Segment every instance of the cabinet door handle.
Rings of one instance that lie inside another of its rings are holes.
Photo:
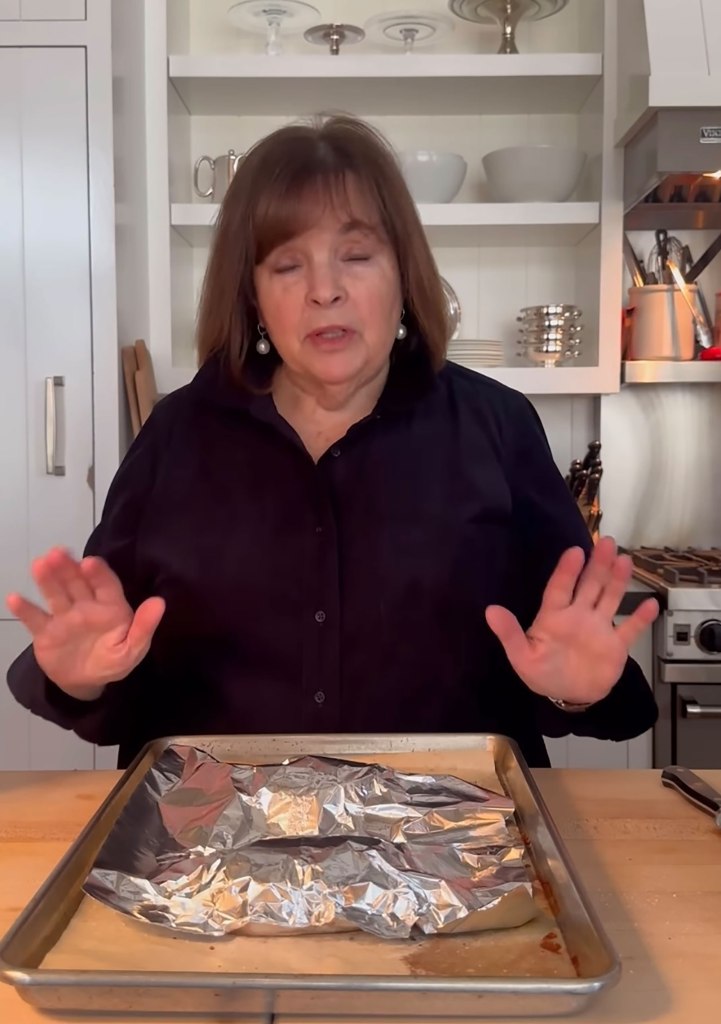
[[[682,713],[683,717],[692,718],[721,718],[721,705],[704,705],[693,699],[682,699]]]
[[[57,440],[58,436],[57,421],[56,387],[64,387],[64,377],[60,376],[45,377],[45,445],[46,475],[65,476],[65,467],[57,464]]]

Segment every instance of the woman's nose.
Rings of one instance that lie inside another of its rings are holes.
[[[338,274],[331,264],[326,266],[315,266],[311,271],[308,284],[308,299],[312,304],[325,306],[334,304],[341,300],[344,294],[344,290]]]

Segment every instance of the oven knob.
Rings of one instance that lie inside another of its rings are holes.
[[[711,620],[702,624],[698,631],[697,639],[699,647],[705,652],[709,654],[721,654],[721,621],[715,620]]]

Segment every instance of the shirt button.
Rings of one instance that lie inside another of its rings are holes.
[[[323,623],[326,619],[326,613],[322,610],[318,610],[315,614],[315,620],[319,623]]]
[[[315,533],[320,535],[323,531],[323,527],[319,525],[318,524],[315,528]]]
[[[322,691],[317,691],[314,696],[314,700],[318,705],[322,705],[325,700],[325,693]]]
[[[339,457],[341,453],[341,449],[339,447],[335,446],[330,449],[330,454],[334,457]]]

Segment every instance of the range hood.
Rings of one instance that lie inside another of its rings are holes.
[[[721,228],[721,0],[618,0],[618,100],[615,141],[624,148],[624,207],[626,228]]]

